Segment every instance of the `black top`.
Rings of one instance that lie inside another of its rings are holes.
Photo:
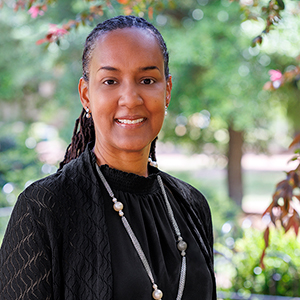
[[[124,229],[117,225],[110,225],[114,217],[119,224],[120,219],[115,212],[109,210],[110,199],[95,169],[95,158],[88,149],[79,157],[65,165],[62,170],[30,185],[19,197],[12,213],[0,251],[0,300],[41,300],[73,300],[83,299],[112,300],[115,292],[120,292],[119,283],[127,278],[127,273],[120,278],[118,268],[115,264],[116,256],[120,253],[122,262],[127,263],[127,254],[119,249],[127,251],[129,245],[126,239],[126,247],[118,246],[124,243],[115,242],[111,229]],[[193,247],[198,254],[202,252],[205,263],[201,268],[204,273],[198,277],[207,276],[205,269],[209,269],[209,276],[204,280],[208,285],[212,282],[212,290],[206,292],[212,294],[211,299],[216,299],[215,281],[213,267],[213,240],[210,211],[207,203],[202,194],[187,184],[165,173],[160,172],[164,185],[174,194],[172,205],[183,236],[190,245],[194,244],[189,240],[194,238],[198,247]],[[172,259],[174,249],[171,245],[175,235],[170,235],[166,218],[163,223],[155,227],[162,229],[151,236],[150,232],[155,228],[139,222],[135,223],[127,209],[131,204],[123,199],[125,206],[124,210],[142,243],[147,257],[151,256],[150,260],[158,283],[168,298],[168,290],[163,290],[168,283],[160,282],[160,267],[155,259],[158,251],[165,262],[163,269],[167,270],[172,284],[173,278],[179,275],[176,259]],[[159,198],[158,186],[155,182],[150,189],[147,205],[153,205],[151,210],[144,210],[143,214],[159,214],[163,213],[156,202]],[[120,182],[110,182],[113,191],[122,184],[124,197],[129,194],[126,188],[131,186]],[[145,271],[131,272],[133,268],[129,259],[128,274],[139,277],[145,276]],[[187,248],[187,267],[189,276],[193,263],[189,262],[193,253]],[[154,246],[145,239],[144,231],[155,240],[159,238],[160,243]],[[137,182],[136,197],[143,199],[141,185]],[[146,277],[144,277],[146,289],[150,289],[149,299],[151,299],[151,285]],[[184,232],[181,222],[186,223],[192,234]],[[178,214],[175,202],[179,205],[182,216]],[[122,176],[125,183],[128,176]],[[131,285],[136,279],[129,279]],[[176,275],[171,275],[173,267]],[[123,232],[119,237],[126,238]],[[130,299],[143,299],[135,296]],[[157,198],[150,195],[157,193]],[[131,248],[130,255],[135,251]],[[187,277],[187,283],[192,282]],[[151,221],[158,222],[156,218]],[[166,250],[169,246],[168,256]],[[121,300],[126,296],[122,294]],[[112,213],[111,219],[108,213]],[[177,281],[174,285],[178,287]]]
[[[163,300],[175,300],[178,290],[182,258],[180,253],[176,246],[176,240],[173,227],[170,222],[162,192],[157,180],[157,175],[160,171],[150,168],[153,173],[147,178],[112,169],[107,166],[101,166],[101,170],[118,200],[122,202],[124,206],[123,211],[141,246],[150,265],[155,281],[164,294]],[[107,195],[104,202],[105,214],[107,221],[112,261],[113,280],[114,284],[113,295],[115,300],[130,300],[134,299],[145,300],[153,299],[151,295],[153,290],[151,282],[117,212],[113,210],[111,198]],[[212,299],[213,286],[210,273],[201,250],[197,243],[184,215],[169,189],[165,187],[175,218],[184,239],[188,243],[187,256],[187,271],[185,288],[182,299],[191,300],[199,299],[204,300]]]

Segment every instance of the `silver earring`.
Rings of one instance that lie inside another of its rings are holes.
[[[151,166],[158,168],[156,167],[158,167],[158,163],[155,161],[153,161],[149,156],[148,161]]]
[[[166,105],[165,108],[165,116],[167,116],[168,112],[167,111],[168,107]]]
[[[87,106],[85,110],[86,112],[85,117],[88,118],[92,117],[91,116],[91,115],[90,111],[88,107]]]

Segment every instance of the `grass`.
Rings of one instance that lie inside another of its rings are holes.
[[[242,207],[245,212],[261,214],[272,201],[272,195],[275,190],[276,184],[285,178],[285,173],[280,171],[244,171],[243,175],[244,195],[242,203]],[[227,195],[227,187],[226,170],[201,170],[196,172],[170,172],[175,176],[191,184],[201,191],[206,197],[211,206],[213,219],[219,218],[219,212],[216,211],[222,209],[222,203],[226,201]],[[228,209],[230,205],[223,205]]]
[[[255,198],[255,196],[259,196],[271,199],[273,192],[274,194],[275,188],[277,183],[285,178],[285,173],[278,171],[244,171],[243,175],[244,197],[247,199],[251,198]],[[226,170],[203,170],[195,172],[170,172],[172,175],[190,183],[205,194],[206,191],[213,191],[218,194],[223,195],[227,194],[227,189]]]

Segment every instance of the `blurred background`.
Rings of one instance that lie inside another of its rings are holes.
[[[125,5],[133,1],[73,1],[47,1],[47,6],[40,5],[38,10],[28,11],[27,1],[1,1],[0,23],[0,239],[1,243],[10,214],[20,192],[33,181],[55,172],[73,133],[73,126],[82,109],[77,91],[78,80],[81,76],[81,56],[85,38],[95,24],[105,19],[128,11],[148,19],[160,30],[166,41],[170,55],[170,70],[173,77],[172,99],[157,148],[159,168],[188,182],[200,190],[207,198],[211,208],[215,233],[215,260],[219,298],[249,299],[253,293],[257,299],[262,299],[268,295],[277,295],[278,299],[300,296],[300,252],[299,241],[294,231],[284,234],[283,230],[271,229],[272,241],[264,261],[265,268],[259,263],[264,246],[263,232],[271,220],[260,217],[270,203],[277,183],[285,178],[285,172],[296,167],[298,162],[287,162],[294,156],[287,150],[295,134],[300,132],[299,76],[294,77],[289,83],[280,88],[280,73],[297,69],[300,44],[299,1],[286,1],[281,21],[276,24],[276,28],[263,36],[262,43],[250,44],[264,30],[266,25],[261,8],[267,1],[192,0],[178,1],[135,1],[139,4],[131,10]],[[43,39],[49,30],[49,24],[61,24],[84,14],[97,4],[103,6],[97,16],[86,19],[56,42],[37,45],[37,41]],[[269,70],[277,70],[279,77],[270,79]],[[283,1],[272,1],[278,6]]]

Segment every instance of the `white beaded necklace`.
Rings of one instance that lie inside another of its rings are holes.
[[[158,287],[154,280],[154,278],[150,266],[144,253],[139,242],[125,216],[123,210],[123,204],[117,200],[109,185],[99,167],[97,163],[96,165],[97,171],[102,181],[114,204],[113,205],[114,210],[118,213],[129,236],[140,258],[150,280],[152,284],[153,290],[152,297],[157,300],[162,299],[163,293]],[[182,260],[180,276],[178,291],[177,295],[176,300],[181,300],[183,293],[185,284],[186,274],[186,256],[187,243],[183,239],[177,223],[176,221],[164,187],[161,177],[157,174],[157,179],[161,188],[166,205],[169,217],[177,238],[177,249],[181,252]]]

